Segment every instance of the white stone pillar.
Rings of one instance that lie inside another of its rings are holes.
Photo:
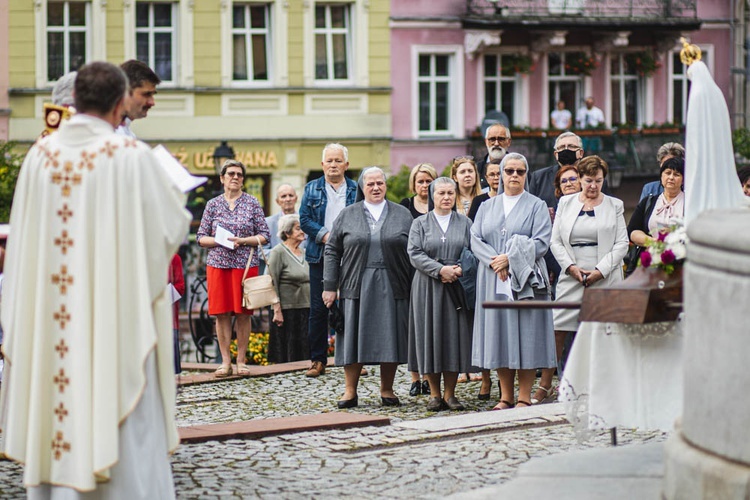
[[[690,242],[684,276],[685,343],[684,348],[684,404],[681,420],[677,421],[676,432],[667,440],[663,492],[665,498],[679,500],[718,498],[725,499],[750,499],[750,398],[746,395],[750,384],[750,258],[750,210],[746,209],[707,211],[691,222],[688,231]],[[670,384],[670,380],[654,380],[653,384]]]

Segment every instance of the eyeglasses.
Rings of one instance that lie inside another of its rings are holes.
[[[244,178],[244,174],[240,172],[227,172],[226,171],[225,176],[232,178],[236,177],[241,179]]]
[[[526,169],[521,169],[505,168],[504,171],[506,175],[510,176],[515,174],[519,176],[522,176],[526,174]]]
[[[507,137],[496,136],[494,137],[489,137],[486,139],[488,143],[492,144],[496,142],[500,143],[504,143],[509,141],[511,139]]]
[[[565,150],[565,149],[576,152],[582,149],[582,148],[576,145],[572,144],[567,144],[569,145],[561,145],[556,148],[555,151],[558,152]]]
[[[455,157],[454,157],[452,161],[455,162],[460,160],[473,161],[475,158],[473,156],[469,155],[460,155]]]
[[[484,176],[487,178],[499,178],[500,176],[500,172],[496,172],[498,173],[488,173]]]
[[[560,181],[561,184],[574,183],[578,181],[578,178],[574,176],[573,177],[567,178],[561,178]]]

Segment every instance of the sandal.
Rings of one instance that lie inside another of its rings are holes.
[[[469,381],[469,375],[464,373],[460,373],[462,374],[459,374],[457,379],[457,383],[464,383]]]
[[[500,402],[491,410],[503,410],[510,409],[514,408],[514,404],[508,401],[504,400],[500,400]],[[505,406],[500,406],[503,405]]]
[[[517,409],[519,406],[517,405],[525,405],[522,407],[529,407],[533,405],[529,402],[521,400],[517,400],[516,405]]]
[[[537,389],[534,395],[531,399],[531,403],[534,405],[543,403],[552,402],[556,400],[558,395],[557,391],[555,387],[546,388],[540,385]],[[540,395],[540,391],[542,392]]]
[[[247,376],[251,375],[251,371],[250,367],[246,364],[239,364],[238,362],[237,367],[237,374],[240,376]]]
[[[225,378],[231,376],[233,372],[231,364],[229,365],[222,365],[216,370],[215,370],[214,374],[216,378]]]

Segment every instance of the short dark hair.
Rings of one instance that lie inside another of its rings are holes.
[[[130,91],[142,86],[146,82],[152,83],[155,86],[162,82],[154,71],[146,64],[138,60],[132,59],[121,64],[121,67],[127,76],[129,83],[129,87]]]
[[[242,162],[238,160],[233,159],[229,159],[224,162],[221,168],[220,175],[224,177],[229,167],[238,167],[242,170],[243,178],[246,174],[246,168]]]
[[[741,168],[740,168],[737,173],[741,184],[744,185],[746,182],[750,177],[750,166],[745,166]]]
[[[578,162],[577,166],[579,174],[582,178],[584,176],[595,177],[597,173],[597,170],[601,170],[604,178],[606,178],[608,173],[608,166],[605,160],[595,155],[585,157]]]
[[[661,164],[660,169],[660,176],[666,170],[673,170],[684,176],[684,167],[685,163],[683,159],[677,157],[673,157],[666,160]]]
[[[103,115],[109,113],[124,98],[127,87],[127,78],[123,70],[112,64],[105,62],[92,62],[79,69],[75,82],[74,89],[75,107],[78,112],[85,113],[93,112]]]

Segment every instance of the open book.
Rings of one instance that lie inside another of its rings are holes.
[[[203,176],[194,176],[184,167],[177,160],[161,143],[152,149],[164,171],[168,176],[184,194],[207,182],[207,177]]]

